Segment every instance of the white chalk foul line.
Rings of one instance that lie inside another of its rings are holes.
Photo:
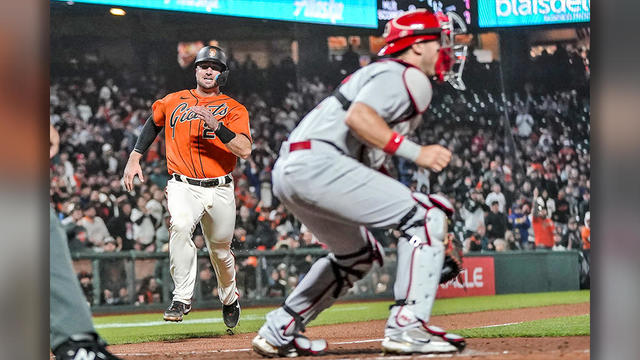
[[[163,321],[136,322],[118,323],[96,324],[95,329],[115,328],[138,327],[163,326],[176,325],[176,322],[170,322],[162,320]],[[224,321],[220,318],[204,318],[202,319],[193,319],[183,320],[180,324],[202,324],[217,323],[221,323]],[[244,320],[260,320],[265,318],[264,316],[248,315],[241,318]]]
[[[523,323],[525,322],[513,322],[511,323],[506,323],[502,324],[490,325],[478,327],[476,328],[487,328],[503,326],[519,324]]]
[[[175,326],[176,322],[169,322],[162,320],[158,321],[138,322],[124,322],[114,323],[96,324],[95,329],[118,328],[143,327],[160,326]],[[186,319],[179,323],[186,325],[195,324],[210,324],[221,323],[224,321],[220,318],[204,318],[200,319]],[[337,312],[346,311],[350,311],[368,309],[365,307],[360,306],[356,307],[337,308],[331,310]],[[243,315],[240,320],[264,320],[266,316],[254,315]]]

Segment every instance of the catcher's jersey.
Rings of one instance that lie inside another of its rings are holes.
[[[177,173],[194,178],[213,178],[223,176],[233,171],[237,160],[236,156],[218,139],[213,130],[205,127],[205,122],[189,109],[193,106],[199,105],[208,107],[218,121],[222,121],[225,126],[239,135],[244,135],[251,141],[248,112],[245,107],[225,94],[221,94],[207,97],[200,96],[193,90],[185,90],[169,94],[153,104],[153,120],[157,126],[163,126],[165,130],[167,165],[169,174]]]
[[[404,64],[391,60],[384,60],[369,65],[360,69],[354,73],[343,82],[339,90],[350,103],[361,102],[371,107],[396,131],[402,135],[406,135],[417,127],[421,120],[420,113],[427,109],[425,105],[418,111],[411,97],[404,74],[409,65]],[[289,136],[288,141],[293,142],[315,139],[330,142],[346,154],[373,167],[377,167],[384,159],[383,151],[373,152],[360,140],[353,135],[345,122],[346,113],[341,102],[334,96],[329,96],[309,112]],[[422,96],[427,99],[427,106],[432,94],[430,83],[426,80],[427,89],[422,89]]]

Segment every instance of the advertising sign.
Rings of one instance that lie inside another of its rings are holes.
[[[463,270],[456,280],[454,279],[444,284],[441,284],[438,290],[436,298],[445,298],[471,296],[495,295],[494,257],[467,257],[463,258]]]
[[[491,27],[503,27],[520,26],[543,25],[567,23],[590,22],[590,0],[478,0],[478,26],[482,28]]]
[[[74,3],[86,3],[106,5],[114,5],[176,11],[204,13],[220,15],[258,18],[346,26],[373,28],[378,27],[377,16],[377,5],[376,0],[78,0]],[[57,1],[68,1],[64,0],[53,0]]]
[[[472,13],[470,0],[381,0],[379,4],[378,13],[378,18],[383,26],[388,21],[406,12],[421,8],[425,8],[434,12],[455,12],[465,21],[467,25],[472,25]]]

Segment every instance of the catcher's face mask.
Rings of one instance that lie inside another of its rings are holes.
[[[455,42],[456,35],[466,33],[467,29],[466,25],[460,16],[452,12],[444,13],[440,12],[436,14],[442,28],[441,37],[441,46],[437,63],[435,69],[438,80],[442,82],[447,81],[457,90],[465,90],[466,87],[462,79],[462,74],[468,51],[467,45],[459,44]]]

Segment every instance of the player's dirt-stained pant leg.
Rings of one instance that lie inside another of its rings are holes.
[[[88,333],[95,333],[90,310],[73,269],[66,235],[53,209],[50,209],[50,347],[54,349],[67,340],[72,335]]]
[[[371,255],[362,253],[362,258],[354,257],[336,265],[337,255],[354,254],[367,245],[366,233],[362,231],[359,225],[375,228],[401,228],[414,243],[421,243],[426,255],[417,257],[413,264],[419,264],[424,270],[437,276],[436,282],[426,282],[414,285],[421,288],[420,293],[435,295],[444,254],[436,248],[432,250],[425,231],[427,209],[421,206],[409,189],[398,181],[373,170],[314,141],[311,150],[292,153],[282,153],[273,171],[274,193],[312,232],[336,254],[317,261],[296,289],[287,299],[284,306],[268,314],[267,321],[258,333],[272,344],[279,347],[290,342],[295,331],[294,325],[305,324],[325,308],[331,305],[339,295],[347,291],[341,288],[337,295],[334,291],[341,276],[350,280],[343,282],[349,286],[357,277],[358,266],[368,261],[371,268]],[[399,262],[398,277],[408,276],[412,264]],[[398,250],[402,259],[410,256],[413,246],[401,246]],[[420,303],[421,314],[430,313],[432,304]],[[397,300],[406,294],[397,294]]]
[[[205,207],[205,214],[201,220],[203,232],[209,251],[210,259],[215,272],[218,283],[218,292],[220,300],[224,305],[229,305],[236,301],[238,297],[236,286],[235,257],[230,249],[233,233],[235,226],[235,200],[233,183],[212,188]]]
[[[168,181],[166,190],[168,210],[171,216],[169,247],[170,270],[174,283],[173,300],[190,304],[194,289],[197,270],[197,249],[192,240],[193,231],[203,215],[205,209],[202,199],[201,188],[172,179]]]

